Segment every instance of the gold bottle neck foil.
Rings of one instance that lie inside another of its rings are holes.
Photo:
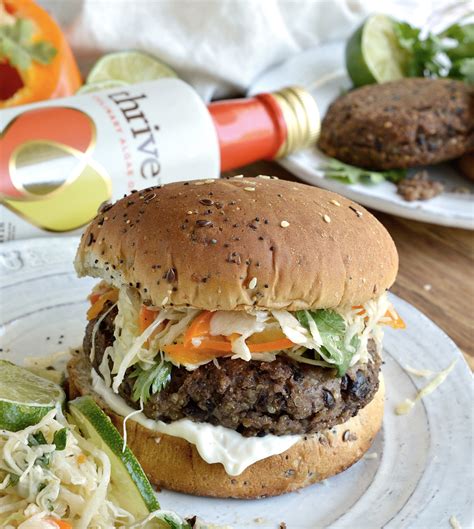
[[[285,140],[276,154],[275,158],[282,158],[298,150],[308,147],[316,142],[319,136],[321,126],[321,122],[319,110],[315,100],[311,94],[306,90],[300,87],[292,86],[271,93],[271,95],[276,101],[281,110],[287,129],[287,134]]]

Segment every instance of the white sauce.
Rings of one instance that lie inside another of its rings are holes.
[[[258,461],[273,455],[282,453],[302,439],[302,435],[286,435],[282,436],[268,435],[264,437],[245,437],[233,430],[220,426],[215,426],[205,423],[199,423],[184,419],[168,424],[147,418],[143,413],[136,413],[130,419],[152,431],[182,438],[195,445],[198,452],[204,461],[210,464],[221,463],[224,467],[227,474],[233,476],[239,475],[248,467]],[[93,369],[91,372],[93,389],[115,413],[125,417],[137,411],[126,404],[124,400],[105,385],[104,381]]]

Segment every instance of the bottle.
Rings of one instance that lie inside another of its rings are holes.
[[[294,87],[249,98],[214,102],[206,106],[191,86],[174,77],[79,96],[47,101],[0,111],[0,129],[4,131],[0,139],[0,242],[55,233],[72,234],[92,219],[101,203],[116,199],[132,190],[182,180],[218,178],[221,170],[234,168],[262,159],[272,159],[284,156],[315,141],[319,130],[320,121],[316,103],[308,92]]]

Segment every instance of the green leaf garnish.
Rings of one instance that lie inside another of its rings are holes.
[[[10,65],[22,70],[28,69],[32,61],[42,64],[49,64],[55,56],[57,51],[51,43],[45,41],[31,42],[35,31],[35,27],[32,21],[27,19],[19,18],[12,24],[0,25],[0,59],[7,59]]]
[[[132,395],[132,399],[135,403],[139,401],[146,403],[152,395],[160,391],[169,383],[171,376],[172,364],[166,361],[162,361],[150,369],[146,370],[137,365],[130,376],[136,379],[134,383]]]
[[[366,184],[376,184],[386,180],[396,183],[402,180],[406,177],[407,171],[402,169],[398,170],[377,171],[373,171],[346,164],[334,158],[330,158],[328,163],[322,167],[325,177],[341,181],[342,183],[353,184],[359,183]]]
[[[399,48],[404,51],[405,61],[402,67],[407,77],[452,78],[472,82],[472,72],[470,63],[456,65],[456,61],[474,59],[474,23],[462,24],[457,23],[450,26],[439,34],[428,33],[422,37],[422,31],[406,22],[394,21],[393,25]]]
[[[444,39],[450,39],[449,42],[444,41],[444,48],[446,53],[453,62],[462,59],[474,59],[474,23],[471,23],[463,25],[456,23],[444,30],[439,36]]]
[[[464,58],[466,59],[461,59],[454,62],[450,70],[449,75],[450,77],[455,79],[464,80],[470,83],[474,83],[474,58]]]
[[[20,478],[18,475],[11,473],[9,473],[9,479],[7,487],[13,487],[17,484],[18,484]]]
[[[297,311],[296,316],[300,323],[306,328],[310,330],[309,318],[312,318],[317,327],[321,337],[322,343],[322,352],[326,357],[330,357],[334,366],[337,370],[338,376],[343,377],[349,367],[352,358],[359,345],[359,338],[355,335],[350,342],[351,350],[348,349],[345,344],[346,323],[342,316],[332,310],[321,309],[314,311]]]
[[[67,441],[67,428],[65,427],[55,432],[53,440],[53,444],[56,446],[56,450],[60,451],[65,449]]]
[[[37,433],[29,435],[28,440],[28,445],[31,447],[35,446],[49,444],[41,431],[38,431]]]
[[[191,529],[191,525],[186,521],[179,522],[179,523],[167,515],[163,515],[163,519],[168,525],[170,529]]]

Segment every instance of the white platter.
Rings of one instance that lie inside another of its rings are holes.
[[[387,182],[375,185],[354,184],[350,185],[326,178],[321,168],[325,165],[327,157],[315,147],[296,153],[280,161],[285,168],[306,182],[321,187],[337,192],[368,207],[388,213],[420,221],[460,228],[474,229],[474,183],[460,175],[452,166],[445,164],[427,167],[431,179],[441,181],[445,186],[445,192],[431,200],[423,201],[407,202],[397,193],[395,184]],[[323,118],[330,103],[351,86],[351,82],[346,72],[344,64],[344,48],[342,43],[330,43],[302,53],[266,72],[253,83],[249,93],[253,94],[276,90],[288,85],[301,85],[314,95]],[[465,194],[453,191],[461,187],[468,188],[472,194]]]
[[[398,528],[422,529],[449,528],[449,518],[454,515],[464,529],[473,527],[472,501],[473,466],[472,461],[472,376],[458,348],[436,325],[402,299],[392,296],[395,305],[407,324],[406,331],[388,331],[386,335],[384,372],[387,390],[386,410],[383,428],[369,452],[378,454],[375,459],[363,459],[343,474],[299,492],[276,498],[253,501],[203,499],[165,491],[158,495],[162,506],[185,515],[196,514],[206,520],[240,529],[277,529],[280,522],[285,521],[288,529],[361,529]],[[49,238],[7,243],[0,246],[0,357],[21,363],[26,356],[43,356],[81,343],[85,323],[86,297],[94,281],[76,278],[72,265],[77,238]],[[454,359],[458,359],[454,370],[437,390],[417,404],[409,415],[396,416],[393,408],[407,397],[412,397],[427,381],[410,376],[403,368],[404,364],[436,371],[444,368]]]

